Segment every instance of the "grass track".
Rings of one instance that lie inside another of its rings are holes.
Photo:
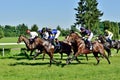
[[[42,55],[39,55],[38,59],[36,60],[31,60],[27,59],[24,55],[20,55],[20,52],[17,50],[12,50],[10,54],[6,54],[5,57],[1,56],[0,57],[0,80],[120,80],[120,51],[116,56],[110,57],[111,64],[109,65],[106,60],[101,58],[101,61],[99,65],[93,65],[96,63],[96,59],[91,55],[88,55],[89,61],[86,61],[85,57],[83,56],[82,58],[80,55],[79,59],[80,59],[82,63],[80,64],[79,64],[75,61],[71,62],[73,63],[69,65],[65,65],[66,54],[65,56],[64,54],[64,59],[62,60],[62,64],[58,65],[54,64],[53,63],[51,67],[49,67],[49,58],[46,54],[44,62],[41,59]],[[17,40],[17,38],[8,38],[4,39],[5,38],[1,39],[0,38],[0,42],[16,42]],[[59,54],[55,54],[54,57],[59,61],[60,56]],[[114,55],[115,54],[115,50],[112,50],[112,54]],[[12,47],[14,46],[10,46],[8,47]]]
[[[64,55],[64,59],[62,60],[62,64],[58,65],[54,64],[53,63],[51,67],[49,67],[49,58],[46,54],[46,57],[44,61],[41,60],[42,55],[39,56],[37,60],[30,60],[25,58],[27,57],[23,56],[13,55],[9,55],[5,57],[0,56],[0,64],[1,62],[0,69],[0,73],[3,73],[0,76],[0,80],[62,80],[60,79],[65,80],[119,80],[120,78],[120,60],[120,55],[114,56],[110,58],[111,64],[109,65],[106,60],[101,58],[101,61],[99,65],[94,65],[96,62],[95,58],[90,55],[88,55],[89,57],[89,61],[86,61],[85,57],[83,56],[82,58],[80,55],[79,59],[80,59],[82,63],[80,64],[79,64],[75,61],[72,62],[72,64],[63,66],[65,63],[66,55]],[[55,54],[54,56],[58,61],[60,57],[60,55],[59,54]]]

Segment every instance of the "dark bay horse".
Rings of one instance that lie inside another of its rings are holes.
[[[23,41],[25,44],[27,48],[27,51],[32,51],[30,53],[30,57],[35,49],[41,50],[40,49],[42,50],[43,46],[33,43],[31,44],[29,39],[27,37],[20,35],[18,39],[17,43],[21,43]],[[40,47],[40,48],[39,49],[39,47]]]
[[[108,57],[111,56],[111,48],[117,49],[117,53],[116,51],[117,54],[120,48],[120,41],[116,40],[111,40],[111,45],[110,47],[110,42],[107,41],[104,35],[99,35],[98,37],[98,41],[99,39],[100,41],[104,46],[104,47],[108,54]]]
[[[63,53],[67,54],[67,55],[69,58],[72,52],[72,48],[71,45],[70,45],[67,43],[63,41],[59,41],[60,47],[60,49],[57,49],[53,52],[56,53],[60,53],[61,55],[61,59],[63,59]]]
[[[64,41],[59,41],[60,47],[60,49],[56,48],[58,49],[54,50],[54,53],[60,53],[61,55],[61,59],[63,59],[63,53],[67,54],[68,58],[69,58],[72,52],[72,48],[71,45]],[[35,58],[40,54],[38,53],[36,53],[35,56]],[[45,53],[43,56],[43,60],[45,55]]]
[[[112,46],[114,49],[117,49],[117,52],[115,53],[118,53],[120,49],[120,41],[118,40],[113,40],[112,43],[113,41]]]
[[[111,47],[109,42],[107,42],[105,36],[101,35],[99,35],[98,38],[99,42],[101,42],[103,44],[104,48],[108,54],[108,57],[111,56]]]
[[[78,58],[77,57],[78,55],[83,54],[88,54],[93,53],[93,54],[97,61],[97,64],[99,64],[100,60],[98,56],[98,54],[99,54],[106,58],[109,64],[110,64],[110,62],[108,58],[105,53],[103,45],[97,41],[92,42],[93,48],[94,49],[90,50],[87,48],[86,48],[84,40],[81,38],[83,37],[81,37],[76,33],[72,33],[68,35],[67,40],[67,41],[72,43],[73,45],[73,43],[77,45],[74,45],[73,47],[77,46],[75,47],[77,47],[77,50],[73,57],[73,58],[68,60],[67,63],[68,65],[72,60],[76,59],[77,60],[79,63],[78,59],[75,58]]]
[[[53,57],[54,49],[54,45],[53,47],[51,43],[49,43],[49,42],[37,37],[37,39],[36,37],[34,41],[31,45],[29,39],[27,37],[20,35],[18,39],[17,43],[19,43],[23,41],[26,45],[26,46],[31,52],[35,50],[36,49],[38,49],[40,52],[41,54],[44,50],[45,53],[49,55],[50,59],[50,65],[52,64],[52,60],[54,62],[58,62],[54,60]]]

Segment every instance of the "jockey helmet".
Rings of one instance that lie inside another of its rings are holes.
[[[107,28],[105,31],[106,32],[108,32]]]
[[[80,27],[80,30],[85,30],[85,28],[84,27]]]
[[[27,32],[25,33],[28,33],[29,35],[30,31],[29,29],[25,31]]]

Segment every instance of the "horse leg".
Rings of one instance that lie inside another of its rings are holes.
[[[104,48],[108,54],[108,58],[109,57],[111,56],[111,52],[110,48],[109,48],[105,46],[104,47]]]
[[[79,63],[81,63],[76,56],[75,60]]]
[[[42,52],[38,53],[35,53],[33,57],[33,60],[35,60],[38,55],[42,53]]]
[[[43,53],[42,61],[43,60],[44,60],[45,57],[45,53]]]
[[[79,64],[80,62],[77,57],[79,54],[79,52],[78,52],[74,55],[73,56],[71,59],[67,60],[66,64],[72,63],[71,62],[75,59]]]
[[[59,53],[61,54],[61,61],[63,58],[63,53]]]
[[[53,57],[53,53],[49,52],[46,53],[49,55],[50,59],[50,67],[52,63],[53,62],[58,63],[62,63],[61,62],[57,62]]]
[[[67,64],[71,63],[75,58],[76,60],[76,58],[74,54],[72,58],[68,58],[66,62],[66,64]]]
[[[117,55],[119,51],[119,50],[118,48],[117,51]]]
[[[107,51],[108,55],[109,58],[111,55],[111,50],[110,47]]]
[[[24,53],[28,60],[29,58],[30,60],[30,58],[26,52],[26,50]]]
[[[86,53],[85,56],[87,61],[88,61],[88,57]]]
[[[101,51],[100,50],[100,54],[104,56],[102,57],[105,57],[107,60],[110,65],[110,61],[106,55],[105,52]]]
[[[31,50],[30,55],[31,57],[34,50]]]
[[[97,64],[95,65],[99,64],[100,60],[98,56],[98,53],[93,52],[93,54],[97,61]]]

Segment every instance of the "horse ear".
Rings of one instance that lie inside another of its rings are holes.
[[[21,35],[20,33],[19,38]]]
[[[23,36],[25,35],[21,35],[20,33],[19,37]]]

